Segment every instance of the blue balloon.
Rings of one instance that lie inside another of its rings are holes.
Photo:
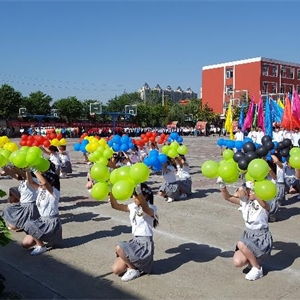
[[[143,161],[143,163],[147,165],[149,168],[151,165],[151,161],[149,157],[146,157]]]
[[[170,136],[167,141],[170,142],[174,141],[173,140]]]
[[[157,150],[153,149],[149,152],[149,156],[152,157],[150,156],[157,157],[158,157],[159,153]]]
[[[179,142],[177,143],[182,143],[183,142],[183,138],[179,136],[177,140]]]
[[[163,154],[159,154],[158,159],[159,160],[161,164],[165,163],[168,159],[167,155]]]
[[[224,139],[220,138],[222,139],[220,139],[217,141],[217,145],[221,147],[225,145],[225,143]]]
[[[176,140],[178,138],[178,134],[175,132],[173,132],[170,134],[170,138],[174,140]]]
[[[81,145],[85,145],[85,146],[90,142],[86,139],[83,139],[81,143]]]
[[[151,166],[155,165],[155,164],[158,160],[158,158],[153,156],[148,156],[149,162]]]
[[[243,141],[236,141],[235,144],[235,148],[238,150],[242,150],[243,146]]]
[[[109,147],[112,147],[113,145],[113,141],[111,140],[110,139],[107,143]]]
[[[116,143],[114,143],[112,147],[112,149],[116,152],[120,151],[120,144]]]
[[[124,144],[128,144],[129,140],[129,137],[127,135],[123,135],[121,139],[121,143]]]
[[[233,149],[235,146],[235,141],[231,140],[227,140],[226,142],[226,146],[230,149]]]
[[[76,151],[80,151],[81,145],[80,143],[75,143],[74,146],[74,150]]]
[[[278,142],[276,141],[272,142],[274,143],[274,148],[275,150],[278,146]]]
[[[121,151],[125,151],[125,152],[129,150],[129,148],[128,144],[121,144],[120,149]]]
[[[152,164],[152,168],[154,171],[158,171],[162,169],[162,164],[160,162],[156,162],[153,166]]]
[[[268,161],[272,161],[272,158],[270,154],[267,154],[266,158]]]
[[[86,145],[85,144],[81,144],[80,149],[81,152],[86,153],[87,153],[86,148],[85,150]]]
[[[113,143],[118,144],[122,143],[121,142],[121,137],[118,135],[114,135],[112,139]]]
[[[134,148],[134,144],[130,142],[128,144],[129,149],[133,149]]]
[[[248,142],[253,142],[253,140],[251,138],[247,137],[245,138],[244,138],[243,142],[244,144]]]
[[[282,161],[284,164],[287,160],[287,158],[282,156]]]

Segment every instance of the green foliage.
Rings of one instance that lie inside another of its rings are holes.
[[[38,92],[29,93],[31,94],[27,97],[24,97],[23,101],[22,102],[22,106],[24,106],[29,114],[40,115],[46,115],[50,114],[51,110],[51,104],[52,100],[53,100],[51,96],[47,95],[40,91],[36,91]]]
[[[142,102],[142,100],[141,100],[138,92],[134,92],[136,93],[128,93],[130,94],[125,93],[120,96],[116,96],[116,97],[108,101],[107,105],[106,106],[106,111],[109,112],[125,112],[125,106],[127,105],[138,104]]]
[[[19,113],[19,109],[21,105],[23,98],[22,94],[19,92],[14,90],[14,88],[6,84],[3,84],[0,88],[0,101],[1,105],[0,112],[0,118],[4,118],[6,119],[12,117],[17,117]]]

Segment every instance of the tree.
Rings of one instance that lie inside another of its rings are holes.
[[[132,93],[126,94],[128,93],[124,93],[120,96],[117,96],[114,98],[108,101],[106,108],[108,112],[125,112],[125,105],[129,105],[142,103],[142,101],[138,92],[134,92],[136,93]]]
[[[4,118],[17,117],[19,114],[19,109],[21,105],[23,98],[22,94],[19,92],[14,90],[14,88],[6,84],[3,84],[0,88],[0,101],[1,105],[0,112],[0,118]]]
[[[68,122],[78,120],[82,115],[83,110],[84,106],[83,103],[73,96],[73,97],[64,98],[56,101],[53,105],[53,108],[58,109],[59,116],[63,119]]]
[[[22,102],[23,107],[25,107],[28,113],[34,115],[47,115],[51,113],[51,104],[52,100],[53,100],[51,96],[47,95],[40,91],[36,91],[38,92],[32,92],[28,97],[24,97],[23,101]]]

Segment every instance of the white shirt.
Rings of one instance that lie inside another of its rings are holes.
[[[59,167],[61,165],[60,158],[58,153],[55,154],[51,153],[49,157],[49,160],[57,167]]]
[[[180,180],[184,180],[190,178],[191,178],[189,171],[189,166],[187,165],[183,165],[182,167],[179,165],[177,165],[177,175],[179,179]]]
[[[60,153],[59,154],[59,158],[62,164],[65,164],[66,162],[70,162],[70,157],[68,151],[64,151],[64,154]]]
[[[285,130],[284,133],[284,138],[287,138],[292,140],[292,131]]]
[[[257,134],[257,132],[255,131],[251,131],[248,133],[248,137],[251,138],[254,143],[256,142]]]
[[[279,142],[283,141],[284,135],[283,137],[283,132],[281,131],[273,131],[273,141],[278,142]]]
[[[299,147],[297,146],[299,146],[298,142],[300,138],[300,133],[293,133],[292,136],[292,140],[293,146]]]
[[[169,165],[165,168],[169,171],[167,172],[163,172],[162,174],[164,179],[166,183],[172,183],[176,182],[176,170],[173,165]]]
[[[268,229],[268,215],[269,215],[268,211],[263,208],[259,203],[257,200],[250,201],[247,197],[243,197],[245,198],[240,199],[240,204],[242,208],[242,213],[245,224],[245,226],[249,229],[255,230],[262,229]]]
[[[244,140],[244,136],[243,132],[236,132],[235,135],[235,140],[238,141],[243,141]]]
[[[256,138],[256,143],[261,144],[262,144],[262,139],[265,135],[266,134],[262,131],[257,131]]]
[[[278,166],[276,166],[276,171],[277,183],[284,183],[284,180],[285,168],[287,164],[285,163],[287,162],[283,163],[283,168],[281,168]]]
[[[41,188],[43,187],[39,187],[37,191],[38,195],[37,196],[36,204],[39,211],[41,217],[46,217],[58,215],[59,213],[58,207],[59,203],[60,193],[57,189],[53,187],[53,196],[48,190]]]
[[[22,204],[28,203],[32,203],[36,202],[37,196],[37,191],[29,184],[28,184],[27,180],[22,180],[19,185],[18,188],[18,190],[20,194],[20,203],[24,203]]]
[[[135,236],[153,236],[153,227],[154,217],[152,217],[143,212],[142,208],[134,203],[132,203],[128,205],[129,212],[130,210],[130,214],[129,216],[132,228],[132,234]],[[149,206],[153,211],[155,215],[157,211],[157,210],[156,206],[149,204]]]

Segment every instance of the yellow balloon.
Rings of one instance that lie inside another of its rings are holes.
[[[64,138],[63,138],[59,141],[60,145],[65,146],[67,143],[66,139]]]
[[[102,146],[106,146],[107,144],[106,140],[102,138],[99,140],[99,145]]]
[[[7,142],[9,143],[5,143],[5,146],[4,144],[3,149],[9,150],[11,152],[17,151],[18,150],[18,146],[17,144],[12,142]]]
[[[60,141],[56,138],[52,140],[51,143],[51,144],[55,146],[59,146],[60,145]]]

